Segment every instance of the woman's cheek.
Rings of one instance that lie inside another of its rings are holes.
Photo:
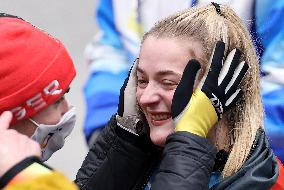
[[[167,94],[166,99],[167,103],[169,106],[169,108],[171,108],[171,104],[172,104],[173,97],[175,90],[172,90],[171,92]]]
[[[137,87],[136,94],[136,99],[139,105],[140,105],[140,100],[142,93],[141,89]]]

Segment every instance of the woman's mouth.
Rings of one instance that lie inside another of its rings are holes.
[[[171,114],[167,113],[155,114],[151,113],[153,114],[149,114],[151,124],[155,126],[158,126],[163,125],[169,121],[170,118],[171,120]]]

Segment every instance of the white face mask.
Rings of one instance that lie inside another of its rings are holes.
[[[63,147],[65,140],[65,139],[72,131],[74,127],[76,119],[76,114],[75,107],[72,107],[69,111],[65,113],[57,124],[53,125],[39,124],[30,118],[29,120],[33,123],[38,126],[31,138],[39,143],[41,147],[42,155],[41,160],[44,161],[48,160],[54,152],[55,152]]]

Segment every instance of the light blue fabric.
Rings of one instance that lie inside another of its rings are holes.
[[[272,76],[274,75],[268,72],[273,69],[275,70],[279,69],[284,68],[284,0],[256,0],[256,13],[257,31],[260,36],[265,49],[264,53],[261,59],[261,66],[263,71],[267,72],[268,76],[271,75],[270,77],[266,77],[262,78],[262,90],[263,102],[265,110],[265,129],[267,133],[271,145],[276,155],[284,162],[284,145],[282,142],[284,138],[284,85],[279,82],[279,76]]]
[[[102,36],[97,41],[91,42],[99,45],[94,51],[96,58],[92,61],[90,66],[91,70],[91,73],[84,87],[84,92],[86,107],[87,107],[84,126],[84,133],[87,140],[96,129],[104,126],[110,118],[112,114],[116,113],[117,109],[120,88],[127,76],[128,70],[128,64],[124,54],[126,53],[121,41],[121,37],[115,25],[115,21],[112,0],[99,0],[95,13],[95,17]]]
[[[284,161],[284,148],[283,144],[284,134],[284,86],[283,88],[267,93],[263,95],[263,99],[265,111],[266,118],[265,121],[265,130],[267,134],[271,146],[276,156],[279,157],[282,162]]]
[[[265,102],[264,106],[265,110],[265,114],[272,117],[266,119],[266,125],[269,126],[275,126],[273,127],[267,127],[267,132],[276,133],[281,133],[284,135],[284,129],[283,131],[284,121],[284,86],[283,88],[267,93],[263,95],[263,101]],[[276,119],[271,119],[271,118],[275,118]],[[283,137],[284,140],[284,136]]]
[[[136,42],[132,42],[132,40],[126,36],[122,36],[122,35],[117,29],[115,23],[115,17],[113,8],[113,4],[112,0],[100,0],[96,11],[96,15],[95,17],[97,20],[100,30],[103,34],[103,35],[100,40],[100,43],[107,45],[109,45],[120,50],[122,50],[126,52],[126,56],[128,63],[132,63],[132,62],[136,57],[136,55],[133,55],[128,49],[124,48],[122,42],[121,43],[121,38],[127,39],[131,44],[137,45]]]
[[[210,188],[215,185],[219,183],[221,181],[222,177],[221,172],[217,171],[213,172],[212,172],[209,182],[209,188]]]
[[[267,47],[275,37],[277,35],[284,32],[283,30],[284,26],[284,18],[283,20],[284,12],[284,1],[282,0],[256,0],[256,15],[257,31],[260,36],[261,36],[264,47]]]
[[[264,68],[266,64],[267,65],[272,66],[279,66],[284,67],[284,52],[283,54],[284,42],[284,0],[258,0],[257,3],[256,15],[257,27],[257,31],[261,38],[265,49],[265,52],[261,60],[261,63]]]
[[[120,40],[120,36],[115,26],[114,21],[114,16],[112,0],[100,0],[98,3],[98,4],[95,17],[100,28],[100,29],[103,33],[103,35],[101,39],[101,43],[112,46],[116,48],[121,49],[122,48],[122,44]]]
[[[196,6],[198,4],[198,0],[192,0],[191,3],[191,7]]]
[[[280,67],[284,68],[284,27],[283,27],[282,31],[277,35],[276,35],[273,37],[275,38],[270,40],[270,44],[265,48],[265,51],[261,60],[262,67],[264,68],[273,66],[274,67]],[[284,21],[284,6],[283,8],[283,19]],[[284,22],[283,21],[283,26],[284,26]]]
[[[102,127],[107,123],[110,118],[117,110],[117,104],[118,106],[120,88],[123,84],[124,81],[127,76],[127,71],[121,72],[116,74],[108,72],[103,72],[93,73],[87,83],[84,89],[84,93],[86,102],[87,112],[85,120],[84,129],[84,133],[87,139],[91,136],[92,132],[97,128]]]
[[[262,58],[261,63],[263,66],[267,65],[277,65],[281,64],[283,68],[284,55],[283,51],[284,43],[284,0],[257,0],[256,7],[256,15],[257,31],[261,38],[263,44],[265,48],[265,53]]]

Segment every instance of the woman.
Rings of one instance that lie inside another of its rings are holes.
[[[263,131],[263,115],[261,99],[259,93],[259,73],[257,57],[249,34],[245,27],[235,13],[228,6],[221,6],[214,4],[201,8],[192,8],[167,18],[156,24],[143,38],[139,57],[121,91],[120,102],[117,116],[112,118],[95,145],[91,149],[77,175],[76,181],[81,189],[153,189],[279,189],[283,189],[281,166],[277,161],[268,144]],[[244,76],[241,86],[242,91],[236,87]],[[248,64],[250,68],[245,77],[246,68],[244,62]],[[194,81],[199,64],[202,68]],[[147,127],[141,127],[141,121],[145,121]],[[222,68],[223,55],[227,56]],[[193,86],[194,92],[191,98]]]

